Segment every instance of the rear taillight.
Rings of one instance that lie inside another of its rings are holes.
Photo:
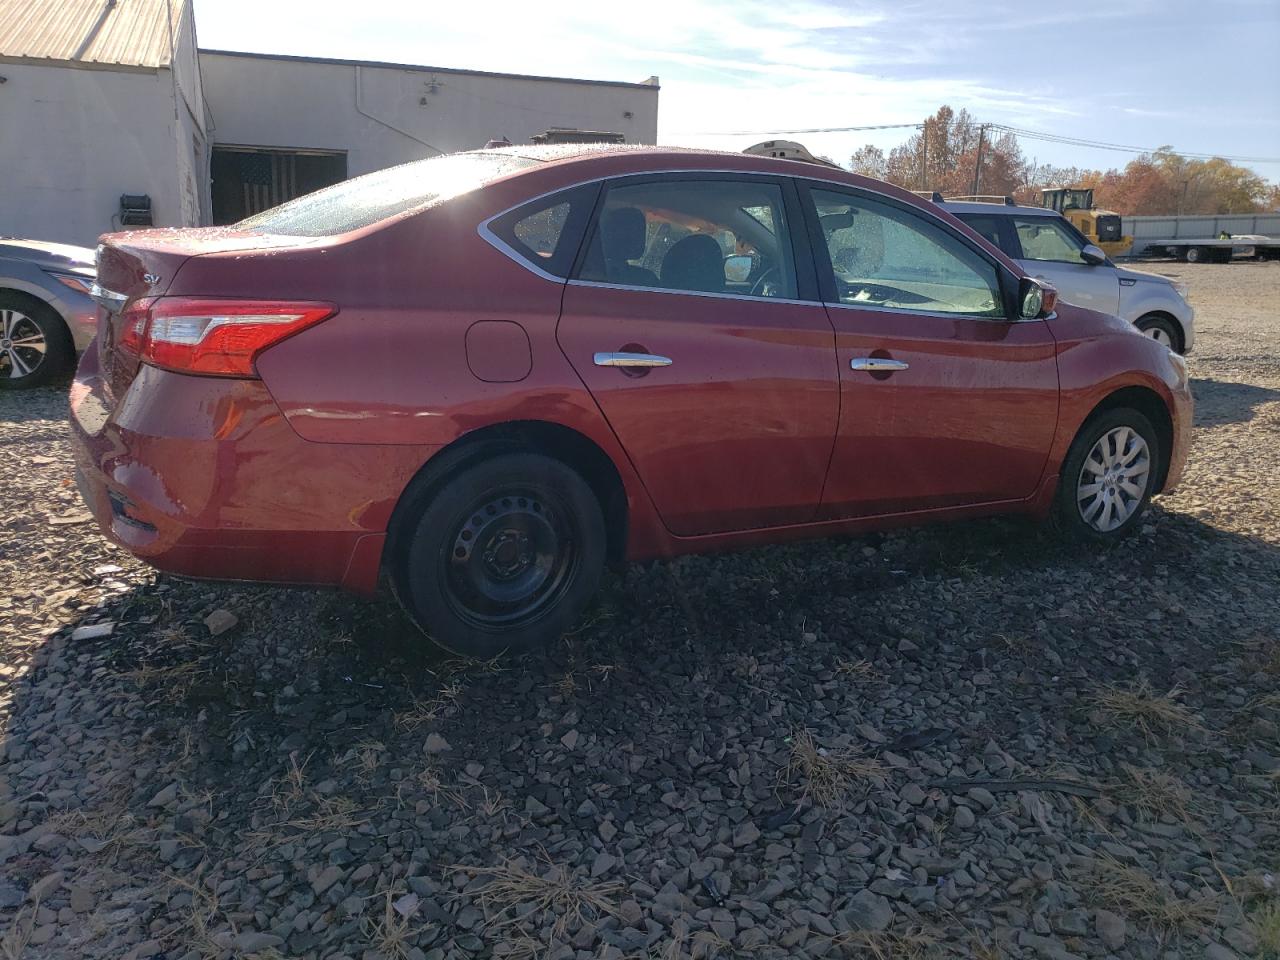
[[[116,348],[130,352],[151,365],[180,372],[225,376],[254,376],[254,359],[264,350],[337,312],[335,306],[325,303],[164,297],[136,301],[122,312]]]

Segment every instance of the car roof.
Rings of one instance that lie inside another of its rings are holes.
[[[949,201],[945,200],[938,206],[956,215],[965,214],[985,214],[995,216],[1007,216],[1015,214],[1023,216],[1060,217],[1059,213],[1049,208],[1007,204],[966,201]]]

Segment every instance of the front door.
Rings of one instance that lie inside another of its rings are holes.
[[[808,209],[820,280],[836,334],[842,396],[840,421],[821,514],[825,518],[877,516],[955,506],[1019,500],[1033,495],[1041,479],[1057,423],[1058,391],[1055,343],[1046,321],[1009,321],[997,261],[936,219],[903,204],[855,191],[817,189],[808,190]]]
[[[624,179],[607,185],[581,263],[566,289],[557,334],[561,347],[614,430],[669,530],[687,536],[811,521],[816,515],[835,433],[840,398],[832,327],[813,287],[810,261],[792,249],[791,224],[801,219],[793,185],[781,178],[672,175]]]
[[[1015,257],[1027,273],[1054,286],[1062,299],[1068,303],[1109,314],[1116,314],[1119,306],[1119,281],[1115,268],[1110,263],[1090,264],[1080,254],[1085,244],[1065,222],[1056,216],[1015,216],[1012,220],[1020,251]]]

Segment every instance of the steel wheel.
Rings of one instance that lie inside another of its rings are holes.
[[[35,374],[45,362],[48,350],[48,343],[44,332],[32,317],[17,309],[0,309],[0,376],[15,380],[29,377]]]
[[[420,488],[407,491],[398,538],[406,538],[392,548],[391,571],[396,595],[409,615],[434,642],[456,654],[487,659],[506,653],[522,653],[556,638],[573,625],[599,584],[607,556],[607,530],[598,498],[581,474],[564,462],[522,448],[485,455],[485,448],[463,448],[438,465],[443,483],[424,473]]]
[[[1152,460],[1147,442],[1139,433],[1127,426],[1117,426],[1103,434],[1086,455],[1077,480],[1076,501],[1081,518],[1094,530],[1104,533],[1117,529],[1131,517],[1144,500],[1151,477]]]
[[[457,614],[477,627],[494,628],[518,625],[537,618],[545,607],[553,605],[576,564],[577,552],[573,526],[561,509],[531,491],[514,488],[500,495],[491,495],[472,509],[453,533],[449,562],[443,568],[445,594]]]

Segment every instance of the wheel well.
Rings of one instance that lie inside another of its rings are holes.
[[[66,324],[64,319],[50,303],[31,293],[9,287],[0,287],[0,299],[16,301],[27,309],[36,312],[43,312],[52,316],[58,320],[62,328],[66,330]],[[67,330],[68,340],[71,332]]]
[[[1139,326],[1143,321],[1149,318],[1157,318],[1169,321],[1173,326],[1177,334],[1176,352],[1182,354],[1185,347],[1185,330],[1181,322],[1174,316],[1166,311],[1157,310],[1145,313],[1135,321],[1135,326]]]
[[[608,539],[608,557],[611,562],[620,562],[625,555],[628,517],[626,496],[620,475],[609,456],[587,437],[573,429],[546,421],[512,421],[481,428],[458,438],[430,459],[412,479],[401,496],[390,519],[384,561],[398,559],[404,547],[408,525],[452,474],[472,463],[502,453],[529,451],[553,457],[578,472],[594,492],[604,514]]]
[[[1104,398],[1094,409],[1086,420],[1086,424],[1107,411],[1122,408],[1134,409],[1143,414],[1155,428],[1160,449],[1160,456],[1154,493],[1163,489],[1172,453],[1173,433],[1172,421],[1167,405],[1155,391],[1142,386],[1131,386],[1116,391]]]

